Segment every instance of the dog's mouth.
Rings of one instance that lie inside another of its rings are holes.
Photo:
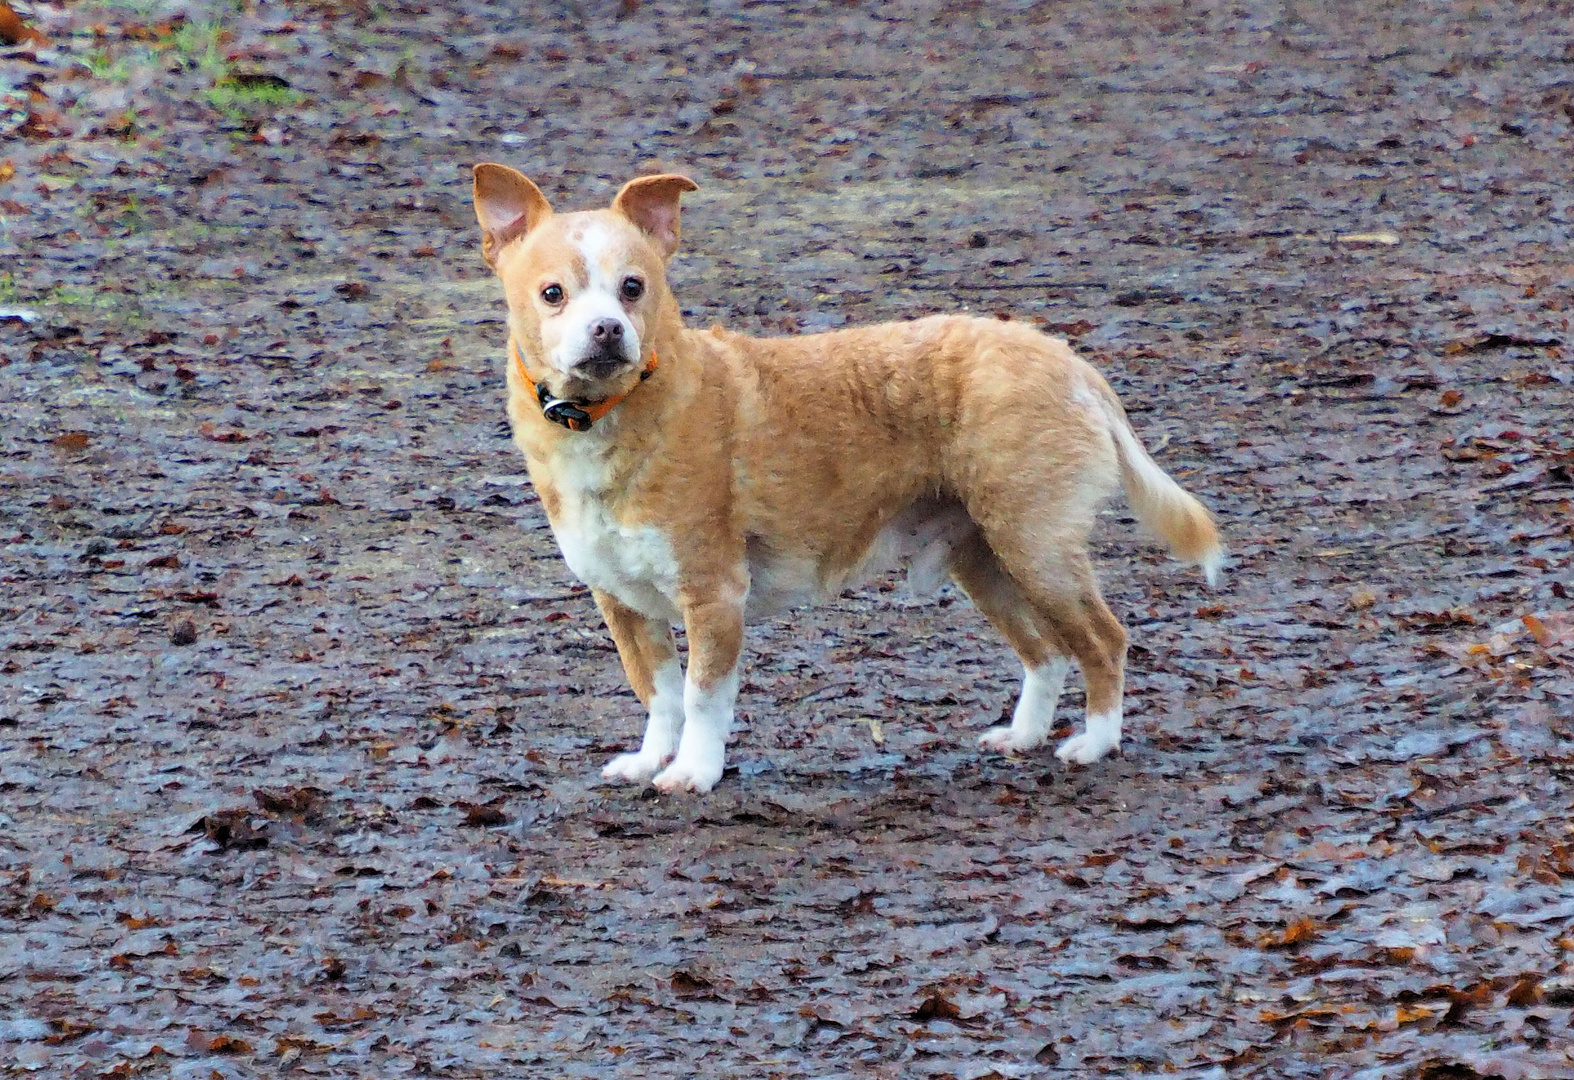
[[[611,350],[603,350],[578,362],[573,368],[571,374],[576,379],[587,382],[598,382],[609,378],[622,372],[631,366],[631,362],[620,349],[615,352]]]

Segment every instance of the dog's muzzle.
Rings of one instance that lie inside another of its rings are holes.
[[[575,363],[572,373],[578,377],[593,381],[610,377],[634,362],[627,354],[625,331],[622,322],[614,318],[602,318],[595,321],[588,329],[590,349],[586,355]]]

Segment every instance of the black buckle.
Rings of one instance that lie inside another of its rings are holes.
[[[543,380],[535,385],[537,397],[544,416],[549,420],[573,431],[587,431],[592,425],[593,421],[590,415],[576,403],[570,400],[553,398],[546,384]]]

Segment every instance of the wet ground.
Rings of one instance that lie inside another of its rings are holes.
[[[241,11],[135,0],[106,7],[17,5],[50,41],[0,53],[0,1070],[31,1076],[827,1076],[1566,1077],[1574,1075],[1574,796],[1574,366],[1570,324],[1574,47],[1566,4],[712,4],[246,4]],[[1218,512],[1234,557],[1221,591],[1165,559],[1116,505],[1096,536],[1107,594],[1133,634],[1123,756],[1087,769],[979,754],[973,738],[1011,706],[1017,666],[965,599],[919,606],[888,581],[752,633],[732,769],[710,797],[668,799],[600,782],[599,764],[636,737],[641,717],[591,602],[565,572],[502,424],[503,306],[480,260],[467,184],[475,160],[510,162],[568,207],[599,204],[638,171],[678,169],[696,178],[673,275],[693,321],[773,334],[961,308],[1033,321],[1070,338],[1109,375],[1159,459]]]

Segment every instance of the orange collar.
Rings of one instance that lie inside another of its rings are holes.
[[[572,431],[584,431],[590,429],[594,422],[606,416],[638,386],[638,382],[622,393],[594,402],[555,398],[550,392],[544,379],[538,379],[531,374],[516,343],[511,338],[510,349],[520,374],[533,388],[545,418]],[[656,353],[652,350],[649,361],[640,374],[640,383],[650,377],[656,369],[658,361]]]

